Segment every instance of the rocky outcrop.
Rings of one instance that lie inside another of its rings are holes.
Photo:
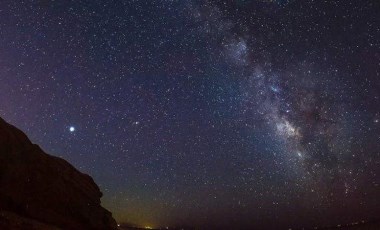
[[[78,171],[71,165],[63,159],[46,154],[39,146],[33,144],[24,133],[0,118],[0,229],[7,229],[117,229],[116,224],[110,212],[100,206],[100,199],[102,194],[97,186],[91,177]]]

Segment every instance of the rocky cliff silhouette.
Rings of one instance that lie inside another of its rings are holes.
[[[110,212],[103,208],[100,204],[101,192],[91,177],[78,171],[66,161],[60,158],[46,154],[40,147],[32,143],[24,133],[0,118],[0,229],[79,229],[117,229],[117,225]]]

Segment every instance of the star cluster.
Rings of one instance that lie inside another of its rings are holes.
[[[380,42],[379,2],[370,0],[326,1],[301,0],[267,1],[160,0],[156,1],[55,1],[51,0],[9,1],[0,1],[0,115],[23,130],[47,152],[63,158],[93,177],[104,193],[103,205],[111,210],[119,223],[158,227],[169,226],[262,228],[269,229],[326,226],[379,219],[380,205]]]

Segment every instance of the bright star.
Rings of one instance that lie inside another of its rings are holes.
[[[270,88],[273,92],[277,93],[280,92],[280,88],[276,86],[270,86]]]
[[[71,126],[69,129],[70,132],[74,132],[75,131],[75,127]]]

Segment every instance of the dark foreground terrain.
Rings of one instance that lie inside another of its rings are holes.
[[[91,177],[78,171],[74,167],[64,160],[47,154],[38,146],[32,143],[24,133],[0,118],[0,229],[23,229],[27,230],[38,229],[117,229],[117,225],[110,212],[103,208],[100,204],[101,192]]]

